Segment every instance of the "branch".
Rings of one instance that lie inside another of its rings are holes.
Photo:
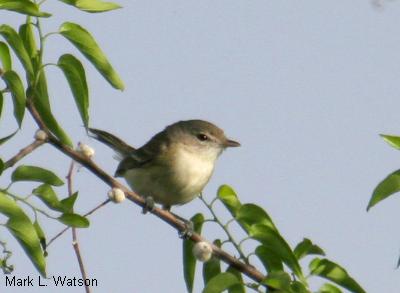
[[[7,161],[6,161],[4,165],[4,169],[6,169],[12,167],[20,160],[24,157],[32,152],[37,148],[45,143],[47,141],[41,140],[36,140],[30,144],[22,149],[13,157]]]
[[[82,216],[86,217],[92,214],[96,211],[98,210],[110,202],[110,199],[107,199],[91,210]],[[68,226],[66,227],[58,233],[52,238],[50,240],[47,244],[46,247],[48,248],[52,242],[53,242],[62,235],[68,230],[72,227]]]
[[[34,106],[32,101],[32,97],[30,97],[27,102],[27,106],[32,116],[40,128],[48,134],[49,143],[66,155],[72,159],[78,162],[111,187],[119,188],[124,191],[127,198],[142,208],[146,206],[144,199],[141,196],[130,190],[100,168],[90,159],[84,156],[80,153],[63,144],[48,130]],[[246,264],[215,245],[211,244],[214,255],[229,265],[235,268],[253,280],[259,283],[266,278],[264,275],[254,267]],[[174,228],[179,232],[185,232],[187,229],[186,225],[171,213],[167,211],[156,207],[150,212]],[[208,241],[200,235],[196,233],[194,233],[187,238],[194,242]]]
[[[240,256],[240,260],[241,258],[248,266],[249,264],[248,259],[243,252],[240,246],[237,244],[229,230],[228,231],[227,225],[222,224],[222,223],[217,216],[212,207],[213,202],[212,201],[209,205],[201,195],[201,193],[199,197],[204,204],[207,208],[213,217],[213,221],[217,223],[225,233],[226,234],[228,238],[228,242],[230,242],[235,248],[238,252]]]
[[[87,276],[85,268],[81,254],[77,237],[76,228],[72,226],[72,243],[76,256],[78,260],[80,271],[83,279],[86,280]],[[74,165],[74,161],[72,161],[70,165],[70,166],[67,177],[68,192],[69,196],[72,196],[73,192],[72,184]],[[90,293],[91,291],[89,285],[85,283],[85,289],[86,293]]]

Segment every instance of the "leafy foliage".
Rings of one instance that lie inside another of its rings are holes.
[[[346,270],[339,265],[327,259],[315,258],[310,264],[310,273],[313,275],[317,275],[327,279],[337,284],[338,284],[352,292],[359,292],[361,293],[366,292],[360,286],[354,279],[350,277]]]
[[[294,252],[294,254],[298,260],[308,255],[325,255],[325,252],[318,246],[312,243],[312,241],[306,238],[305,238],[295,247]]]
[[[13,11],[32,16],[43,17],[47,17],[51,16],[49,13],[41,12],[38,5],[28,0],[0,0],[0,9],[3,9]]]
[[[212,259],[208,261],[203,264],[203,270],[202,274],[203,274],[204,285],[206,286],[211,279],[217,275],[221,273],[221,265],[220,260],[216,258],[212,258]],[[221,241],[218,239],[216,239],[213,244],[217,246],[217,247],[221,247]]]
[[[72,91],[75,101],[85,127],[88,128],[89,117],[88,113],[89,107],[89,98],[88,87],[86,81],[86,76],[84,68],[80,61],[77,58],[70,54],[65,54],[60,57],[58,61],[58,65],[64,73]]]
[[[124,86],[122,81],[116,72],[111,65],[95,40],[88,31],[79,25],[71,22],[67,22],[62,24],[59,30],[60,34],[70,41],[95,67],[112,86],[117,89],[123,90]]]
[[[215,240],[214,244],[219,247],[228,243],[232,244],[240,258],[243,262],[252,265],[249,257],[255,255],[261,262],[267,273],[261,283],[246,283],[244,275],[231,267],[224,269],[220,259],[213,258],[203,265],[203,278],[205,287],[203,292],[222,292],[226,290],[230,292],[244,292],[245,286],[263,293],[263,290],[290,293],[311,293],[308,280],[304,275],[299,261],[311,255],[325,255],[324,251],[309,239],[305,238],[296,245],[293,250],[283,237],[267,212],[259,206],[247,203],[241,204],[233,187],[224,185],[219,188],[216,196],[209,204],[203,200],[213,217],[208,220],[202,217],[202,221],[214,222],[224,229],[227,239]],[[340,266],[326,259],[320,261],[316,258],[309,264],[309,274],[327,279],[337,285],[353,292],[361,293],[365,292],[359,284]],[[213,209],[213,204],[219,199],[229,212],[232,218],[225,220],[227,224],[223,224]],[[235,222],[246,232],[246,237],[238,241],[233,239],[229,228]],[[254,251],[244,252],[240,244],[245,241],[251,241],[260,243]],[[320,292],[330,292],[335,293],[341,291],[334,285],[328,283],[320,288]],[[193,277],[189,285],[186,278],[187,286],[193,287]],[[192,257],[190,266],[194,266]]]
[[[6,84],[11,93],[13,99],[14,107],[14,115],[16,119],[19,126],[20,128],[21,126],[25,111],[25,94],[22,82],[17,73],[11,70],[8,70],[10,71],[6,71],[3,75],[2,78]]]
[[[65,183],[56,175],[52,172],[43,168],[34,166],[30,166],[22,165],[17,168],[12,174],[11,178],[13,182],[22,181],[35,181],[44,183],[55,186],[60,186]]]
[[[112,87],[121,90],[125,89],[123,82],[91,33],[85,28],[75,23],[65,22],[60,25],[58,32],[45,33],[40,26],[42,17],[52,17],[50,13],[41,11],[43,2],[35,2],[27,0],[0,0],[0,10],[6,10],[27,16],[25,23],[21,24],[18,30],[6,24],[0,25],[0,36],[4,39],[0,43],[0,75],[6,87],[0,90],[0,118],[1,116],[4,96],[12,96],[14,116],[21,129],[27,106],[31,105],[38,114],[40,119],[39,125],[44,125],[54,138],[70,150],[73,146],[72,141],[53,114],[46,76],[47,65],[55,65],[62,71],[69,86],[78,111],[85,127],[89,127],[89,90],[84,65],[74,54],[64,54],[59,56],[57,64],[45,60],[44,50],[51,34],[59,34],[75,47],[97,70]],[[216,239],[213,243],[216,248],[229,244],[245,265],[252,267],[252,256],[258,259],[266,273],[265,278],[259,282],[249,283],[247,277],[233,266],[227,266],[214,256],[202,266],[205,293],[218,293],[226,290],[230,293],[244,293],[246,287],[261,292],[272,290],[276,292],[301,293],[310,292],[308,281],[304,276],[300,261],[310,255],[324,255],[324,251],[309,239],[304,239],[293,249],[280,233],[269,214],[258,205],[249,203],[242,204],[233,188],[227,185],[222,185],[211,203],[206,205],[212,217],[206,220],[202,213],[190,218],[194,225],[194,231],[200,234],[204,223],[208,221],[218,224],[226,235],[226,239]],[[78,197],[77,192],[62,199],[57,195],[57,188],[65,183],[53,172],[44,167],[21,165],[12,170],[10,184],[5,188],[0,188],[0,213],[8,219],[4,227],[13,235],[41,275],[46,276],[46,257],[47,237],[38,217],[43,215],[64,225],[76,228],[86,228],[90,225],[88,219],[74,212],[74,206]],[[341,291],[336,285],[354,292],[365,292],[358,284],[341,266],[326,259],[315,258],[309,265],[309,274],[327,279],[331,282],[322,286],[319,292],[337,293]],[[183,243],[183,273],[188,293],[193,291],[197,261],[192,252],[195,243],[186,239]],[[82,11],[92,13],[106,12],[120,8],[118,4],[97,0],[59,0],[60,5],[70,5]],[[400,189],[396,173],[381,184],[371,200],[369,208]],[[9,188],[21,182],[35,184],[31,194],[22,197],[12,193]],[[216,214],[212,204],[219,200],[232,217],[223,224]],[[0,267],[5,273],[11,271],[12,267],[7,262],[10,255],[2,242],[4,257],[0,257]],[[234,223],[244,231],[246,237],[237,242],[233,236],[229,228]],[[400,149],[400,139],[392,136],[384,136],[385,141]],[[253,241],[254,251],[244,251],[242,244],[246,241]],[[17,71],[11,52],[15,54],[23,69],[21,73]],[[30,218],[22,207],[21,203],[32,210],[34,217]],[[11,139],[18,130],[0,140],[0,145]],[[0,159],[0,176],[7,165]],[[31,202],[31,198],[45,208],[37,207]]]
[[[224,272],[217,275],[210,280],[205,287],[203,291],[203,293],[219,293],[238,285],[240,285],[240,281],[237,277],[237,276],[231,273],[227,272]]]
[[[92,13],[105,12],[121,8],[119,5],[111,2],[106,2],[98,0],[59,0],[65,3],[73,6],[83,11]]]
[[[378,184],[374,190],[369,202],[367,206],[367,211],[381,201],[394,194],[400,191],[400,169],[390,174],[383,180]],[[396,149],[400,150],[400,136],[386,135],[381,134],[381,136],[388,144]]]
[[[71,227],[81,228],[85,228],[89,227],[89,221],[84,217],[76,214],[70,213],[65,213],[58,217],[58,219],[59,221],[64,224]]]
[[[400,170],[398,170],[388,175],[385,179],[380,182],[373,192],[372,196],[368,204],[367,209],[368,210],[372,207],[374,206],[381,201],[385,199],[391,195],[400,191]]]
[[[2,64],[2,67],[4,71],[8,71],[12,69],[12,60],[11,58],[9,49],[6,43],[2,42],[0,42],[0,60]]]
[[[21,63],[25,69],[29,81],[33,80],[34,72],[32,62],[21,38],[18,34],[13,28],[5,24],[0,26],[0,34],[11,48],[19,59]]]
[[[189,292],[193,292],[193,288],[195,273],[196,264],[196,260],[192,252],[194,245],[193,241],[187,240],[183,240],[183,267],[184,277],[188,293]],[[193,230],[197,233],[201,233],[204,220],[204,216],[199,213],[195,215],[189,220],[193,223]]]
[[[367,206],[367,211],[369,211],[372,207],[394,194],[400,192],[400,170],[396,170],[390,174],[385,178],[376,186],[374,190]],[[395,149],[400,150],[400,137],[398,136],[381,134],[381,136],[385,142],[386,142]],[[397,269],[400,265],[400,257],[397,263]]]
[[[40,18],[52,15],[42,11],[41,6],[42,2],[37,3],[29,0],[0,0],[0,10],[6,10],[27,16],[26,22],[21,25],[18,30],[6,24],[0,25],[0,36],[5,41],[0,41],[0,76],[7,88],[0,89],[0,118],[1,116],[4,96],[11,95],[14,107],[14,115],[19,128],[21,128],[27,104],[31,103],[39,115],[42,123],[65,145],[72,147],[72,142],[68,135],[62,128],[52,113],[45,69],[48,64],[44,60],[43,50],[46,44],[47,38],[40,25]],[[42,214],[70,227],[85,228],[89,226],[88,219],[73,212],[73,208],[79,193],[77,193],[60,200],[54,188],[64,184],[62,180],[53,172],[42,167],[21,165],[14,169],[11,175],[11,184],[5,189],[0,189],[0,213],[9,218],[5,226],[19,242],[32,262],[41,274],[45,277],[45,262],[46,236],[44,231],[39,223],[38,214]],[[103,53],[95,40],[86,29],[78,25],[70,23],[63,23],[59,33],[76,46],[111,84],[118,89],[123,89],[123,83]],[[65,54],[59,57],[57,66],[62,70],[69,85],[78,110],[86,127],[89,125],[89,94],[84,67],[78,59],[72,54]],[[32,194],[37,198],[52,212],[59,215],[52,215],[29,202],[29,197],[20,197],[11,193],[8,188],[20,182],[41,182],[40,186],[33,188]],[[104,12],[120,8],[118,4],[97,0],[62,1],[86,12]],[[18,59],[24,71],[22,75],[14,70],[11,49]],[[12,270],[7,261],[11,253],[0,259],[0,266],[4,272]],[[33,222],[20,206],[21,202],[30,207],[34,213],[35,218]],[[0,139],[0,145],[13,138],[17,131]],[[6,166],[1,159],[0,174]],[[22,76],[27,78],[23,80]]]
[[[30,259],[42,276],[46,277],[46,267],[43,250],[42,250],[39,237],[34,226],[27,215],[24,212],[17,204],[15,201],[2,192],[0,192],[0,213],[8,217],[8,222],[7,220],[6,226],[11,233],[18,241]]]

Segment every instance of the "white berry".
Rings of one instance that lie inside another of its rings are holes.
[[[208,242],[202,241],[197,243],[196,243],[194,247],[193,246],[193,251],[192,251],[197,260],[202,261],[200,262],[205,262],[211,259],[212,255],[212,247]]]
[[[90,159],[91,158],[94,156],[95,152],[95,150],[93,148],[88,145],[81,143],[79,143],[78,146],[78,151],[86,157]]]
[[[115,203],[120,203],[125,200],[126,197],[124,192],[121,189],[117,188],[112,188],[108,193],[109,198]]]
[[[34,137],[36,140],[45,141],[48,137],[47,133],[44,131],[40,129],[36,131]]]

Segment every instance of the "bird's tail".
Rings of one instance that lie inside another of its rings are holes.
[[[122,158],[126,157],[130,154],[136,150],[132,147],[119,138],[115,136],[114,135],[102,130],[91,128],[89,128],[89,130],[90,136],[101,142],[105,144],[114,150],[120,158]]]

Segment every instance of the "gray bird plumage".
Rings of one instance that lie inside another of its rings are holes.
[[[189,120],[177,122],[168,126],[162,131],[153,136],[146,144],[136,150],[117,137],[105,131],[92,128],[88,129],[93,137],[115,150],[121,159],[114,176],[124,177],[133,190],[143,196],[150,196],[157,202],[169,207],[176,204],[183,204],[191,200],[198,195],[207,183],[212,174],[216,159],[225,148],[240,146],[240,144],[227,138],[222,130],[213,124],[203,120]]]

